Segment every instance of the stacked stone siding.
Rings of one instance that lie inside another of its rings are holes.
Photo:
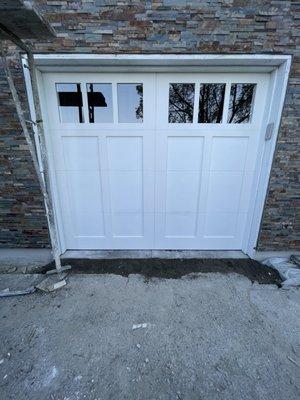
[[[246,53],[281,53],[294,55],[292,70],[277,148],[273,166],[259,241],[259,249],[282,250],[299,248],[299,163],[299,102],[299,36],[300,2],[296,1],[266,0],[212,0],[208,1],[184,0],[69,0],[63,1],[49,0],[37,0],[40,9],[57,33],[57,38],[50,42],[35,41],[36,52],[131,53],[163,53],[215,53],[219,54]],[[41,247],[49,244],[41,198],[27,149],[23,139],[20,135],[20,129],[4,78],[2,73],[0,82],[1,110],[0,164],[1,172],[1,224],[0,245],[5,246]],[[15,74],[17,79],[21,80],[20,67],[16,63]]]

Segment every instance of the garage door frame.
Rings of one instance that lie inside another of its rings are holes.
[[[264,121],[264,130],[272,135],[268,138],[260,137],[261,144],[257,159],[256,170],[255,194],[251,200],[249,216],[242,251],[252,257],[254,256],[264,209],[270,175],[280,124],[291,64],[291,56],[287,55],[162,55],[101,55],[79,54],[36,54],[35,58],[36,64],[36,72],[39,84],[40,98],[42,109],[45,113],[45,95],[43,91],[42,78],[42,72],[95,72],[130,72],[134,71],[145,72],[226,72],[271,72],[271,82],[267,96],[271,99],[270,106],[266,109]],[[33,121],[34,114],[30,81],[26,67],[26,59],[24,55],[22,62],[31,115]],[[57,204],[58,195],[50,156],[51,180],[53,192],[53,203]],[[60,240],[60,249],[62,254],[66,249],[63,239],[59,234],[61,230],[59,212],[56,208],[57,229]],[[36,131],[35,131],[37,148],[39,154],[39,144]],[[46,142],[47,140],[47,123],[46,130]]]

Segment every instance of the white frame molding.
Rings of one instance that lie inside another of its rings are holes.
[[[273,160],[276,146],[292,60],[292,56],[288,55],[240,54],[229,55],[199,54],[173,54],[159,55],[155,54],[143,55],[122,54],[118,55],[111,54],[38,54],[34,56],[36,67],[36,72],[40,87],[40,98],[43,112],[43,92],[41,74],[45,72],[142,72],[254,72],[267,72],[271,74],[271,82],[268,95],[271,103],[266,107],[263,131],[265,131],[269,123],[274,123],[272,135],[268,141],[262,136],[256,165],[256,178],[253,189],[254,195],[250,205],[246,231],[243,242],[243,252],[252,258],[254,257],[266,199]],[[35,120],[32,96],[31,83],[28,76],[28,72],[24,66],[27,57],[23,55],[23,70],[31,115],[31,119]],[[51,170],[52,186],[54,197],[57,197],[55,181]],[[56,214],[57,231],[59,235],[61,218]],[[60,236],[60,249],[62,253],[66,250],[65,246]],[[40,161],[38,138],[35,136],[37,147],[38,157]],[[50,167],[53,160],[50,159]],[[56,199],[52,199],[56,205]]]

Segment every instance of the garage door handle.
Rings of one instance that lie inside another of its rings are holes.
[[[272,122],[273,123],[269,123],[266,128],[265,139],[266,141],[271,139],[273,134],[274,128],[274,123]]]

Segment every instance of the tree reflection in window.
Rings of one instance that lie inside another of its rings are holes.
[[[136,113],[136,118],[142,120],[143,120],[143,86],[142,84],[138,84],[136,87],[136,90],[139,97],[139,101],[138,106],[137,106],[135,111]]]
[[[195,87],[194,83],[171,83],[169,87],[169,123],[189,123],[193,122],[194,95]]]
[[[228,119],[228,123],[246,123],[250,121],[251,117],[253,100],[254,96],[254,92],[256,84],[248,83],[240,83],[236,84],[232,84],[231,86],[229,108]]]
[[[117,89],[118,93],[118,116],[119,122],[124,123],[122,122],[128,123],[143,122],[143,84],[135,83],[118,83]]]
[[[112,85],[109,83],[88,83],[87,86],[88,108],[89,116],[89,123],[106,123],[113,122],[112,101]]]
[[[199,123],[218,123],[222,122],[223,107],[224,103],[225,88],[225,84],[220,83],[216,84],[201,84],[200,87],[199,107],[198,120]]]

